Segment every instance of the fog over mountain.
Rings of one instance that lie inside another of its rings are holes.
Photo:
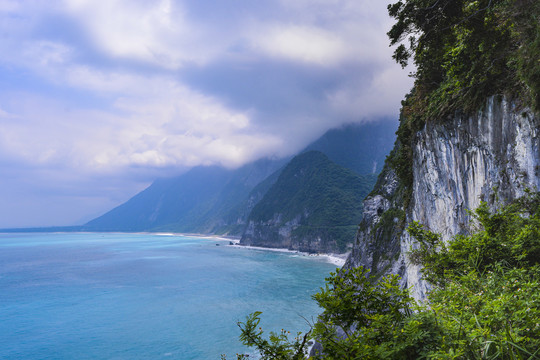
[[[310,232],[311,239],[320,236],[336,238],[321,248],[311,246],[309,251],[345,251],[347,242],[352,241],[358,223],[360,219],[361,202],[374,185],[376,177],[394,142],[397,122],[386,119],[370,124],[352,124],[329,131],[307,147],[296,158],[262,159],[233,170],[217,166],[198,166],[179,176],[157,179],[153,184],[124,203],[87,223],[79,230],[92,231],[155,231],[234,235],[244,237],[248,224],[276,214],[288,214],[285,218],[274,224],[276,229],[300,215],[303,229]],[[266,245],[273,247],[290,247],[290,238],[273,244],[267,238]],[[323,234],[318,230],[324,225]],[[261,234],[265,231],[257,230]]]

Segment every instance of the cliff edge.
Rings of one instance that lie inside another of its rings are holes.
[[[467,233],[471,226],[468,210],[474,209],[484,200],[493,209],[524,194],[526,189],[540,190],[540,116],[527,108],[519,108],[516,103],[501,96],[492,96],[487,101],[483,110],[470,115],[457,112],[448,118],[427,122],[421,130],[413,134],[411,143],[412,159],[412,184],[405,184],[397,173],[390,156],[373,191],[363,202],[363,218],[351,253],[344,267],[365,266],[378,275],[393,273],[401,276],[403,285],[409,287],[416,299],[424,299],[428,286],[420,277],[420,269],[408,262],[407,252],[416,245],[405,229],[413,221],[418,221],[432,231],[440,233],[447,242],[456,234]],[[397,140],[393,156],[404,146]]]

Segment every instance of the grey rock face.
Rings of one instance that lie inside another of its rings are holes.
[[[311,236],[295,236],[293,231],[301,225],[302,216],[300,215],[291,220],[284,223],[282,221],[282,214],[275,214],[274,218],[264,223],[259,222],[249,221],[248,225],[241,239],[241,245],[258,246],[272,248],[283,248],[305,252],[316,253],[328,253],[333,251],[336,246],[334,242],[322,242],[320,238],[313,239]]]
[[[413,180],[412,197],[407,209],[402,209],[402,196],[398,180],[392,170],[387,167],[379,181],[379,187],[364,202],[364,218],[352,253],[345,266],[366,266],[376,274],[393,273],[401,275],[405,284],[412,288],[413,295],[420,300],[424,298],[428,286],[420,278],[420,269],[408,263],[406,254],[416,243],[404,230],[411,221],[417,221],[433,231],[441,234],[445,241],[449,241],[454,235],[467,232],[470,227],[470,219],[466,210],[477,208],[482,200],[494,208],[523,195],[526,188],[540,190],[540,118],[527,110],[517,110],[513,103],[493,97],[488,100],[485,110],[471,116],[457,115],[450,119],[430,122],[415,137],[413,152]],[[392,216],[401,212],[403,216],[400,226],[389,220]]]
[[[400,238],[402,233],[404,212],[402,205],[402,190],[399,186],[398,178],[392,169],[387,164],[380,176],[379,181],[374,192],[364,200],[363,218],[352,250],[346,262],[345,267],[354,267],[363,266],[370,269],[373,274],[395,273],[404,276],[406,269],[400,257],[401,251],[401,245]]]

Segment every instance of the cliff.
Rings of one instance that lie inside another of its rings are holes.
[[[435,121],[428,121],[421,131],[412,136],[412,184],[405,184],[388,160],[373,191],[363,202],[363,217],[353,248],[345,267],[365,266],[376,274],[394,273],[401,275],[403,284],[411,288],[415,298],[423,299],[428,286],[420,278],[419,268],[408,264],[407,253],[416,243],[405,230],[409,223],[417,221],[433,231],[441,234],[446,242],[456,234],[467,233],[472,225],[467,210],[475,208],[484,200],[493,208],[522,195],[527,188],[540,189],[540,116],[527,109],[519,109],[515,103],[499,97],[490,97],[483,110],[471,115],[457,113],[449,118]],[[394,153],[403,146],[398,139]]]

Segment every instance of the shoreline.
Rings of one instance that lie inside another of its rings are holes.
[[[349,253],[339,254],[318,254],[303,252],[297,250],[293,250],[282,248],[272,248],[255,246],[241,245],[239,244],[239,240],[232,240],[226,239],[234,244],[228,246],[247,249],[250,250],[254,250],[267,251],[280,252],[299,255],[304,257],[308,257],[323,258],[328,262],[337,266],[342,267],[345,263]]]
[[[134,232],[112,231],[43,231],[43,233],[88,233],[105,234],[109,233],[114,234],[134,234],[147,235],[166,236],[189,237],[194,237],[210,239],[218,241],[229,242],[226,246],[246,249],[251,250],[270,251],[294,254],[305,257],[310,257],[323,258],[328,262],[341,268],[345,263],[349,253],[339,254],[321,254],[309,253],[296,250],[292,250],[284,248],[275,248],[254,246],[242,245],[240,243],[240,238],[235,236],[189,233],[163,232]],[[13,232],[0,232],[2,234],[13,234]],[[27,233],[37,233],[32,230]]]
[[[269,251],[280,252],[299,255],[305,257],[310,257],[325,258],[326,261],[341,268],[345,263],[349,253],[339,254],[332,253],[330,254],[323,254],[303,252],[298,250],[292,250],[284,248],[274,248],[257,246],[243,245],[240,244],[240,237],[235,236],[217,235],[207,234],[209,235],[190,233],[172,233],[162,232],[158,233],[148,232],[143,232],[143,234],[150,234],[166,236],[186,236],[203,238],[216,240],[217,241],[226,241],[230,243],[225,246],[241,248],[252,250]]]

